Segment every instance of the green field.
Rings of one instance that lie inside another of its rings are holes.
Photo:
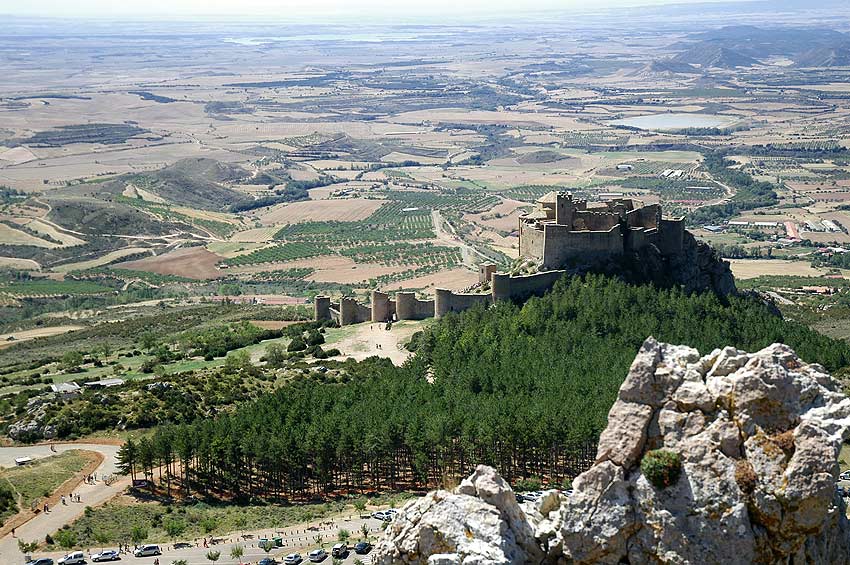
[[[70,280],[62,281],[57,281],[45,279],[36,279],[23,281],[13,281],[0,285],[0,294],[4,293],[14,296],[44,296],[67,295],[93,295],[114,292],[112,288],[91,282]]]
[[[79,450],[72,450],[53,456],[36,460],[28,465],[0,471],[0,479],[10,484],[14,490],[18,494],[21,508],[28,508],[33,504],[51,495],[58,487],[84,469],[91,459]]]

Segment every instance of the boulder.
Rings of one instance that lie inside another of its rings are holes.
[[[467,564],[500,563],[664,563],[719,564],[780,563],[850,564],[850,533],[844,501],[836,489],[838,452],[850,429],[850,401],[820,365],[804,363],[789,347],[777,343],[751,355],[733,348],[718,349],[702,357],[691,348],[660,343],[650,337],[642,346],[609,413],[608,426],[601,436],[595,464],[573,481],[574,492],[567,498],[551,490],[532,507],[520,507],[508,485],[489,467],[480,467],[453,492],[437,491],[406,505],[375,550],[375,563]],[[657,467],[641,464],[645,460],[668,466],[659,476]],[[653,449],[669,453],[646,458]]]

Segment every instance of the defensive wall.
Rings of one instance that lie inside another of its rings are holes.
[[[499,300],[523,301],[533,296],[540,296],[550,289],[566,271],[558,270],[542,272],[523,276],[512,276],[508,274],[491,272],[491,288],[489,293],[460,293],[445,289],[437,289],[433,300],[418,300],[413,292],[397,292],[393,300],[388,293],[377,291],[371,292],[371,305],[358,304],[353,298],[342,298],[339,303],[332,303],[329,297],[316,297],[314,308],[316,320],[333,320],[342,325],[346,325],[368,321],[375,323],[406,320],[420,320],[434,317],[439,318],[451,312],[461,312],[480,304],[488,306]]]

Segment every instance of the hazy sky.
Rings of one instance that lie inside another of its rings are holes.
[[[487,14],[560,9],[595,10],[613,7],[654,4],[691,3],[704,0],[0,0],[0,14],[66,17],[158,16],[223,15],[260,16],[272,15],[284,18],[325,14],[360,16],[379,13],[383,16],[394,15],[402,16],[468,14]]]

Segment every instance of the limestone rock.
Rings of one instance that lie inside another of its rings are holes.
[[[850,426],[850,401],[839,394],[837,385],[820,366],[804,364],[789,347],[777,343],[751,355],[729,347],[696,359],[691,349],[670,347],[650,339],[643,346],[621,390],[633,404],[653,407],[645,437],[634,438],[634,415],[622,409],[619,399],[611,410],[603,439],[625,429],[628,440],[619,457],[607,457],[574,481],[575,494],[561,508],[558,519],[545,522],[546,532],[539,528],[537,537],[567,562],[694,563],[850,563],[850,537],[843,501],[836,494],[836,461],[840,445]],[[681,456],[682,472],[676,483],[661,490],[652,485],[641,472],[640,461],[649,449],[673,450]],[[611,496],[614,485],[623,496]],[[643,450],[635,456],[635,446],[641,444]],[[599,480],[600,475],[620,480]]]
[[[407,504],[387,529],[383,539],[376,545],[373,562],[377,564],[403,563],[414,564],[501,564],[542,562],[543,553],[536,540],[532,526],[519,506],[509,485],[490,467],[479,466],[473,475],[464,481],[454,492],[437,491]]]
[[[752,355],[732,348],[718,349],[702,357],[691,348],[660,343],[650,338],[643,344],[609,414],[608,428],[601,434],[596,464],[573,480],[574,493],[567,498],[552,490],[524,513],[507,484],[490,467],[480,467],[453,492],[437,491],[406,505],[375,549],[375,563],[396,563],[456,565],[516,563],[634,563],[728,564],[771,563],[850,564],[850,531],[844,501],[836,492],[837,456],[850,427],[850,401],[841,394],[838,384],[819,365],[803,363],[786,345],[774,344]],[[656,486],[642,473],[640,464],[649,449],[675,451],[682,465],[678,480],[663,489]]]

